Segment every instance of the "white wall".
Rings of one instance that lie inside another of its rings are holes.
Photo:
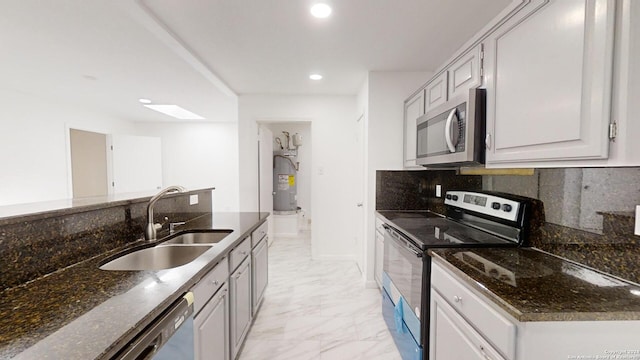
[[[296,180],[297,188],[297,203],[303,210],[307,219],[312,219],[311,192],[312,188],[311,184],[312,152],[311,123],[262,123],[263,126],[267,126],[273,133],[274,137],[274,141],[273,146],[275,151],[280,149],[279,145],[275,142],[275,138],[279,137],[284,143],[285,137],[282,131],[288,131],[292,136],[296,133],[301,134],[303,141],[303,145],[298,148],[298,159],[300,165]]]
[[[213,203],[215,211],[237,211],[239,207],[238,137],[237,136],[238,126],[237,122],[203,123],[190,123],[174,122],[170,123],[136,123],[137,133],[149,136],[161,137],[163,166],[163,186],[174,185],[181,185],[189,189],[215,187],[213,194]]]
[[[353,259],[354,252],[353,241],[353,222],[351,209],[356,203],[355,194],[356,184],[352,175],[355,149],[354,135],[356,130],[357,113],[355,96],[290,96],[268,95],[242,95],[239,99],[240,190],[241,194],[240,207],[241,211],[256,211],[258,205],[257,174],[257,121],[264,122],[277,121],[282,122],[311,121],[312,164],[313,164],[311,179],[312,186],[311,203],[313,216],[312,227],[312,257],[318,258]]]
[[[2,102],[0,109],[0,163],[2,167],[0,174],[0,205],[4,205],[66,199],[72,196],[70,185],[70,164],[68,164],[68,127],[100,133],[131,133],[134,125],[127,121],[108,116],[94,111],[83,109],[76,105],[68,105],[49,99],[39,98],[32,95],[8,89],[0,89],[0,98]]]
[[[368,286],[375,286],[373,275],[375,248],[375,208],[376,170],[399,170],[403,168],[403,122],[404,102],[412,93],[429,80],[432,74],[431,72],[369,72],[368,78],[358,96],[359,106],[366,106],[365,116],[367,129],[366,140],[367,151],[366,158],[366,176],[365,225],[365,279]]]

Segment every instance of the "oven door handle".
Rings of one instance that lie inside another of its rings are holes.
[[[423,253],[417,249],[406,240],[405,241],[404,236],[400,235],[396,230],[387,224],[383,224],[383,227],[391,237],[391,238],[395,243],[403,248],[408,251],[409,251],[419,258],[423,257]]]

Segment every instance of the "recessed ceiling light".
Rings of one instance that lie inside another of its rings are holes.
[[[145,104],[150,104],[152,101],[149,99],[144,98],[140,98],[139,101],[140,103]]]
[[[318,74],[312,74],[308,77],[312,80],[320,80],[324,77],[322,75]]]
[[[332,12],[332,8],[328,5],[325,3],[317,3],[311,7],[310,11],[313,16],[317,18],[327,18]]]
[[[143,105],[150,109],[154,110],[181,120],[202,120],[206,118],[189,111],[176,105]]]

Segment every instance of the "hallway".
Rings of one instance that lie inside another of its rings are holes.
[[[380,310],[380,290],[363,288],[360,272],[354,262],[334,261],[311,261],[310,232],[303,232],[299,238],[276,238],[269,250],[269,283],[262,306],[248,335],[239,360],[352,360],[356,359],[379,360],[399,360],[400,356],[387,329]]]

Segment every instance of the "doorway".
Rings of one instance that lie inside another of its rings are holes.
[[[71,166],[72,176],[72,198],[78,198],[100,196],[106,196],[108,192],[107,153],[107,136],[104,134],[70,128],[70,135]]]
[[[260,176],[259,187],[260,211],[270,211],[273,225],[268,228],[276,235],[296,237],[302,232],[310,230],[312,213],[311,194],[312,184],[311,180],[312,172],[311,155],[312,151],[311,136],[311,121],[270,121],[258,123],[259,131],[259,172]],[[295,183],[296,189],[295,199],[299,210],[289,214],[274,214],[274,193],[279,184],[274,179],[274,153],[288,149],[296,150],[297,156],[295,162],[299,162],[299,166],[292,180],[287,176],[287,182],[279,185],[286,185],[287,189]],[[299,134],[303,143],[296,148],[293,143],[293,134]],[[288,132],[290,136],[288,147],[286,137],[283,132]]]

